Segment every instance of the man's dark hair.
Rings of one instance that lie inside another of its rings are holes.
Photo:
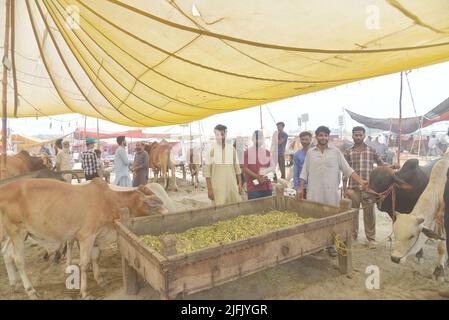
[[[305,136],[313,137],[312,136],[312,134],[308,131],[304,131],[300,133],[299,136],[301,138]]]
[[[283,127],[285,127],[285,123],[283,122],[279,122],[275,124],[278,126],[279,126],[279,125]]]
[[[121,145],[125,139],[125,136],[118,136],[116,139],[116,140],[119,146],[120,145]]]
[[[366,132],[364,127],[360,126],[355,126],[352,130],[353,135],[356,131],[362,131],[365,135],[365,131]]]
[[[62,143],[63,139],[61,138],[57,139],[55,142],[55,146],[60,149],[62,149]]]
[[[329,135],[330,133],[330,129],[328,127],[324,126],[320,126],[316,129],[315,134],[316,135],[317,135],[321,132],[323,132]]]
[[[214,130],[225,132],[227,129],[227,127],[223,125],[219,124],[215,126]]]

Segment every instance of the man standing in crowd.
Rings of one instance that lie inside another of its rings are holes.
[[[105,178],[105,175],[104,164],[101,158],[101,150],[97,149],[95,149],[94,152],[96,155],[99,168],[98,171],[98,176],[101,178]],[[106,178],[105,180],[107,181]]]
[[[143,150],[141,142],[137,142],[135,148],[136,152],[132,169],[133,171],[133,187],[137,187],[140,185],[144,185],[148,183],[149,163],[149,156],[147,152]]]
[[[118,186],[127,187],[132,187],[132,182],[130,176],[129,170],[130,162],[128,158],[127,148],[127,142],[124,136],[118,136],[116,140],[119,146],[116,151],[114,160],[115,174],[115,180],[114,184]]]
[[[230,144],[226,143],[227,127],[223,125],[217,125],[214,130],[215,134],[215,142],[207,154],[206,163],[204,170],[204,176],[206,179],[209,199],[216,205],[219,205],[233,203],[241,201],[242,188],[241,175],[241,171],[235,148]]]
[[[284,131],[285,126],[284,122],[278,122],[277,125],[278,132],[277,147],[277,152],[278,158],[279,168],[281,172],[281,178],[285,180],[285,151],[288,139],[288,135]]]
[[[435,134],[432,134],[431,138],[429,140],[428,144],[428,148],[429,150],[428,155],[433,156],[438,156],[441,154],[441,150],[438,147],[438,139]]]
[[[365,128],[357,126],[352,129],[352,136],[354,143],[352,147],[346,150],[344,155],[346,160],[352,169],[364,180],[369,181],[370,174],[374,168],[374,162],[379,166],[386,166],[386,165],[374,148],[371,147],[364,143],[365,135]],[[374,204],[367,204],[362,201],[362,186],[353,178],[349,178],[349,183],[347,191],[346,188],[348,177],[343,177],[343,188],[345,195],[352,200],[352,207],[358,209],[362,203],[363,211],[365,233],[369,248],[376,248],[375,235],[375,219]],[[357,218],[354,234],[354,239],[357,239],[359,226],[359,222]]]
[[[295,152],[293,160],[294,163],[293,174],[294,190],[298,191],[300,177],[306,156],[307,152],[310,147],[312,138],[312,134],[307,131],[302,131],[299,136],[302,149]],[[307,199],[307,183],[304,183],[303,198]],[[299,198],[299,193],[297,192],[297,198]]]
[[[256,130],[252,135],[253,146],[249,147],[244,153],[243,165],[243,169],[246,179],[246,184],[248,196],[248,200],[264,197],[272,196],[272,188],[271,181],[264,175],[272,170],[273,162],[271,158],[271,153],[265,149],[263,132],[260,130]]]
[[[62,150],[59,150],[56,157],[56,171],[61,172],[61,171],[72,170],[73,163],[72,158],[70,151],[70,145],[69,141],[66,140],[62,142],[61,147],[62,145]],[[72,174],[68,173],[69,174],[64,174],[63,176],[66,181],[70,183],[72,179]]]
[[[340,172],[343,172],[344,176],[351,177],[356,181],[364,188],[368,187],[368,182],[362,179],[349,165],[340,151],[336,148],[328,145],[330,130],[326,126],[321,126],[316,129],[315,133],[317,141],[317,146],[310,149],[307,153],[303,168],[300,177],[300,185],[297,192],[297,200],[303,199],[305,182],[307,182],[307,199],[313,201],[335,206],[339,206],[340,197],[339,192]],[[331,256],[336,256],[337,253],[334,246],[326,248]]]
[[[98,172],[100,168],[97,160],[96,155],[93,150],[95,145],[95,140],[91,138],[87,138],[86,141],[87,150],[81,153],[81,157],[80,155],[82,167],[84,170],[85,177],[86,181],[92,180],[93,179],[97,177],[99,177]]]

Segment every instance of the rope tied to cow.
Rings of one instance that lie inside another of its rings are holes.
[[[334,240],[334,242],[335,248],[338,254],[344,257],[346,257],[347,256],[349,252],[360,252],[373,250],[369,247],[365,248],[353,248],[349,249],[346,244],[342,239],[340,235],[336,233]],[[379,245],[388,242],[391,244],[392,240],[391,235],[393,234],[393,230],[386,238],[376,244]]]
[[[383,202],[391,194],[392,200],[392,213],[394,214],[396,207],[396,187],[398,187],[398,183],[394,183],[384,191],[379,193],[369,188],[364,192],[374,195],[376,203],[380,203],[381,206]],[[353,248],[349,249],[338,233],[334,239],[334,243],[337,253],[342,256],[347,256],[349,251],[354,252],[358,251],[359,252],[364,251],[371,250],[371,248]],[[393,227],[391,233],[381,241],[377,243],[379,245],[386,242],[390,242],[390,247],[392,242]],[[364,205],[362,208],[363,209],[369,205]],[[369,204],[370,205],[374,204]]]

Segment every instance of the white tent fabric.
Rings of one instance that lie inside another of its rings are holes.
[[[151,0],[13,0],[15,14],[14,33],[19,117],[47,116],[74,112],[130,126],[159,126],[186,123],[219,113],[246,108],[359,80],[449,60],[449,2],[445,0],[348,0],[342,1],[274,0]],[[14,114],[13,75],[11,71],[8,80],[8,117]],[[0,0],[0,43],[4,43],[5,0]]]

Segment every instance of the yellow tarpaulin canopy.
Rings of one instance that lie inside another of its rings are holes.
[[[75,112],[130,126],[159,126],[186,123],[215,114],[254,106],[359,80],[449,60],[449,0],[355,0],[333,1],[287,0],[283,1],[263,0],[52,0],[14,0],[14,16],[15,62],[19,103],[18,117],[53,115]],[[14,115],[13,73],[9,72],[8,115]],[[5,0],[1,0],[1,28],[5,27]],[[4,28],[0,33],[0,42],[4,43]]]

